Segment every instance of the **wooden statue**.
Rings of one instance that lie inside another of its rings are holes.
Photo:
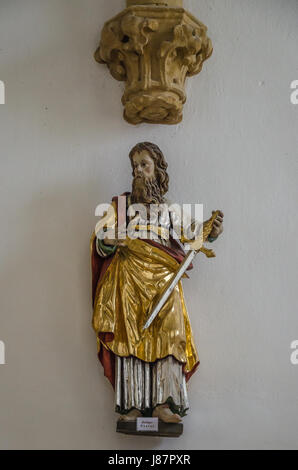
[[[118,430],[125,432],[136,432],[135,424],[138,417],[157,417],[160,423],[159,435],[179,435],[182,431],[181,422],[189,407],[186,384],[200,364],[187,311],[185,305],[181,279],[191,267],[192,254],[200,251],[211,257],[215,255],[203,246],[204,241],[213,242],[223,231],[223,213],[219,211],[213,213],[212,218],[197,229],[196,239],[188,239],[183,225],[179,241],[173,235],[173,229],[179,222],[178,210],[171,212],[166,197],[169,181],[166,161],[161,151],[156,145],[144,142],[135,146],[129,154],[133,172],[132,192],[113,199],[110,210],[101,220],[91,240],[94,309],[93,326],[97,336],[99,357],[105,373],[115,390],[116,411],[119,415]],[[188,244],[189,252],[185,253],[182,243]],[[111,214],[114,221],[106,223]],[[194,229],[194,220],[190,225]]]

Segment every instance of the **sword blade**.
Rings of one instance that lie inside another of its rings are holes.
[[[193,250],[188,253],[184,260],[179,269],[170,282],[166,287],[163,293],[154,307],[152,312],[150,316],[143,329],[143,331],[149,328],[152,323],[163,307],[176,286],[181,279],[192,262],[197,252]]]

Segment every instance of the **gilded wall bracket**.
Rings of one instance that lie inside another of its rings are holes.
[[[102,31],[100,43],[94,58],[100,63],[107,65],[114,79],[126,82],[125,90],[122,100],[124,108],[124,117],[130,124],[138,124],[142,122],[160,124],[176,124],[182,121],[183,115],[183,106],[186,100],[185,85],[186,78],[198,74],[202,69],[203,63],[212,55],[212,44],[207,35],[207,27],[183,8],[183,0],[127,0],[127,8],[110,20],[105,23]]]

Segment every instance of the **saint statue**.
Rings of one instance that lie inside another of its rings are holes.
[[[153,305],[186,258],[185,244],[191,242],[182,229],[180,240],[172,234],[179,217],[179,211],[168,210],[169,202],[166,198],[169,182],[166,162],[163,154],[156,144],[145,142],[136,145],[129,154],[133,178],[131,192],[114,198],[111,204],[115,217],[114,232],[105,227],[104,236],[99,237],[94,233],[91,240],[91,247],[93,282],[93,327],[97,335],[98,355],[106,376],[114,387],[116,412],[120,414],[119,421],[131,422],[140,417],[157,417],[162,423],[180,423],[189,408],[187,383],[198,367],[199,360],[185,303],[181,280],[177,282],[158,314],[148,328],[144,329]],[[217,210],[209,221],[203,224],[206,241],[213,243],[223,231],[223,213]],[[127,224],[134,220],[134,237],[128,236]],[[201,251],[211,258],[213,251],[202,247]],[[119,213],[119,204],[125,197],[125,207]],[[135,207],[144,209],[136,211]]]

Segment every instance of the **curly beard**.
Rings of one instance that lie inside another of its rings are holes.
[[[138,177],[133,178],[131,198],[132,203],[156,204],[163,202],[163,199],[160,188],[156,179],[154,178]]]

